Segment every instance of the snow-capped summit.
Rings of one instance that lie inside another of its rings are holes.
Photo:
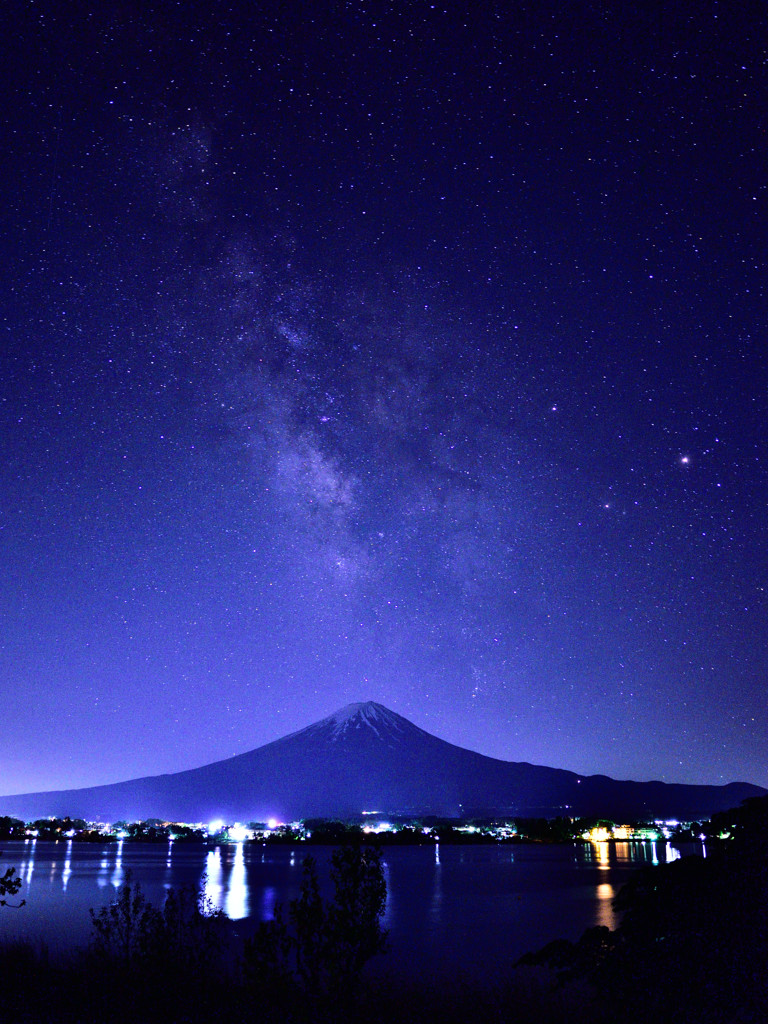
[[[365,728],[371,729],[380,739],[384,737],[384,733],[393,730],[403,733],[406,721],[382,705],[372,701],[351,703],[340,709],[332,715],[318,723],[316,727],[331,727],[332,731],[331,739],[336,740],[350,730]]]
[[[352,703],[343,707],[331,715],[293,734],[289,738],[299,738],[328,744],[348,750],[352,744],[369,748],[372,743],[383,751],[393,751],[410,742],[418,742],[428,734],[403,717],[374,701]]]

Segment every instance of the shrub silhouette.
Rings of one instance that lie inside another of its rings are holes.
[[[21,887],[22,883],[22,879],[16,875],[14,867],[9,867],[0,877],[0,906],[12,906],[19,907],[24,906],[26,900],[21,900],[19,904],[12,905],[8,903],[4,897],[7,895],[15,896]]]
[[[101,908],[97,914],[92,908],[90,914],[95,933],[91,943],[91,951],[97,957],[130,967],[140,965],[144,970],[153,961],[167,969],[171,964],[186,970],[207,967],[220,946],[220,923],[224,916],[221,911],[215,911],[191,890],[169,890],[162,909],[155,908],[145,897],[138,882],[133,883],[130,874],[111,905]]]
[[[315,996],[337,996],[354,993],[358,986],[362,969],[369,959],[386,948],[386,933],[379,922],[387,899],[380,850],[370,847],[347,845],[336,849],[331,858],[331,879],[334,889],[333,899],[325,901],[321,896],[315,860],[310,855],[304,859],[300,896],[290,902],[286,921],[281,906],[276,906],[274,920],[262,923],[254,939],[247,944],[245,958],[246,971],[252,981],[273,991],[284,991],[297,984],[306,992]]]

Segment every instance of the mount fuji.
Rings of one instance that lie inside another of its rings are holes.
[[[52,815],[107,821],[159,818],[172,821],[291,821],[314,817],[335,818],[359,817],[363,811],[379,811],[392,815],[481,816],[569,816],[598,815],[616,820],[662,818],[699,819],[734,806],[747,797],[766,794],[765,789],[745,783],[716,786],[617,781],[603,775],[585,776],[561,769],[499,760],[453,745],[425,731],[379,703],[353,703],[317,723],[251,751],[195,769],[89,788],[0,797],[0,813],[31,819]]]

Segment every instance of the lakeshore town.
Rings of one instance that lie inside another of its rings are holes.
[[[726,812],[706,821],[657,820],[628,823],[591,818],[524,818],[504,820],[488,819],[457,820],[428,817],[415,819],[387,816],[375,811],[363,811],[360,818],[343,821],[316,819],[286,823],[271,820],[267,822],[226,822],[221,819],[209,822],[182,823],[150,818],[145,820],[108,822],[49,817],[27,822],[0,815],[0,840],[73,840],[83,842],[151,842],[225,844],[245,842],[291,844],[336,844],[346,842],[376,842],[382,845],[425,845],[437,843],[492,843],[645,842],[668,841],[673,843],[727,839],[734,833]]]

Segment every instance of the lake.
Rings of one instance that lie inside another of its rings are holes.
[[[384,926],[389,930],[389,952],[371,967],[374,973],[391,970],[413,977],[461,976],[480,981],[501,976],[520,955],[558,937],[575,939],[588,927],[600,924],[613,928],[620,922],[611,902],[637,867],[679,858],[679,852],[664,842],[619,842],[564,845],[439,845],[432,847],[384,847],[383,862],[388,890]],[[0,870],[14,866],[25,882],[19,896],[28,902],[22,909],[0,908],[0,938],[22,938],[45,942],[53,954],[87,943],[92,931],[88,910],[109,904],[129,873],[152,903],[161,905],[167,888],[191,886],[204,892],[213,906],[226,912],[237,932],[244,934],[259,921],[271,918],[276,901],[284,904],[299,894],[304,856],[311,854],[317,861],[321,882],[326,881],[331,848],[243,844],[215,847],[180,844],[41,842],[3,842]]]

